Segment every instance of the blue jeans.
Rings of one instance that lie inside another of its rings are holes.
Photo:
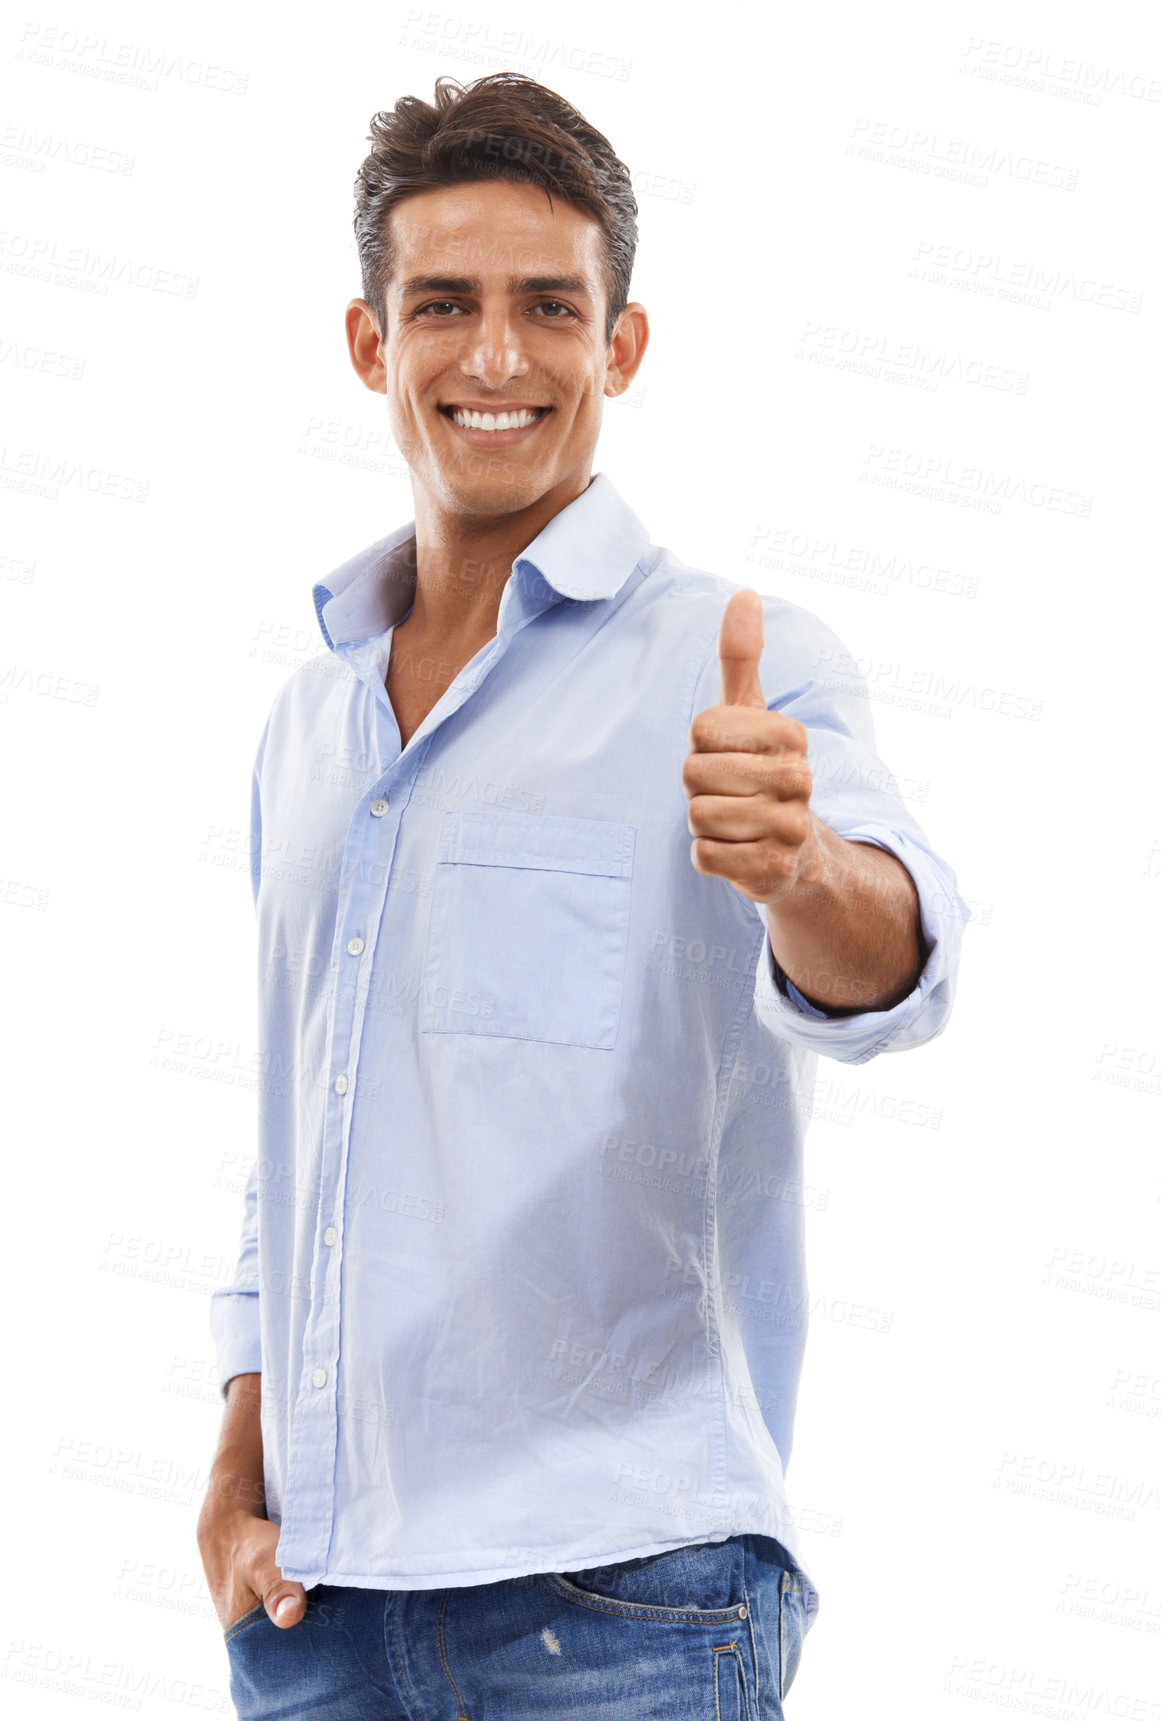
[[[539,1721],[558,1716],[584,1721],[783,1721],[782,1699],[796,1674],[806,1627],[801,1575],[779,1543],[763,1535],[747,1534],[581,1571],[537,1574],[466,1587],[396,1592],[319,1583],[308,1592],[306,1613],[295,1627],[277,1628],[260,1604],[226,1629],[230,1692],[242,1721]]]

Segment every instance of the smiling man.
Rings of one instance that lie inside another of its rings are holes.
[[[806,1329],[803,1143],[819,1053],[854,1064],[931,1039],[948,1019],[965,907],[877,756],[863,684],[834,674],[842,643],[808,611],[688,566],[659,545],[594,462],[603,406],[631,386],[649,341],[645,309],[627,298],[637,234],[630,177],[606,140],[557,94],[503,73],[378,115],[356,189],[363,292],[346,310],[351,363],[385,408],[411,475],[415,516],[314,584],[321,649],[279,691],[260,742],[253,777],[252,873],[258,921],[263,1088],[236,1275],[211,1304],[225,1414],[198,1535],[240,1716],[343,1721],[778,1718],[817,1607],[785,1481]]]

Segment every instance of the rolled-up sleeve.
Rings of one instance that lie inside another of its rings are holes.
[[[760,678],[768,709],[796,718],[807,728],[812,784],[811,809],[844,839],[877,845],[894,854],[908,871],[916,887],[926,960],[914,990],[892,1008],[833,1016],[794,995],[770,948],[764,907],[749,903],[761,928],[762,946],[755,971],[754,1008],[757,1019],[778,1037],[846,1063],[864,1063],[881,1052],[908,1050],[935,1037],[946,1026],[953,1003],[963,931],[970,911],[958,891],[955,873],[935,852],[901,796],[896,779],[877,753],[867,682],[838,636],[814,614],[797,605],[766,595]],[[721,691],[718,665],[711,651],[699,679],[693,710],[714,703]]]
[[[257,1198],[258,1188],[258,1161],[256,1155],[243,1194],[243,1220],[234,1274],[229,1283],[216,1289],[210,1297],[210,1331],[216,1350],[219,1389],[224,1394],[230,1379],[241,1373],[260,1373],[262,1368],[259,1301],[258,1230]],[[251,784],[250,845],[250,875],[253,899],[256,911],[261,881],[262,820],[261,813],[261,763],[268,733],[264,730],[255,761]]]
[[[894,1007],[834,1017],[795,1001],[770,946],[764,908],[754,903],[761,925],[762,945],[755,978],[754,1008],[759,1019],[775,1034],[818,1053],[852,1064],[866,1062],[881,1052],[903,1051],[934,1038],[946,1026],[953,1002],[961,936],[969,911],[959,896],[951,869],[911,835],[897,830],[863,825],[837,831],[847,840],[870,842],[891,852],[905,865],[916,886],[922,932],[928,956],[914,989]]]
[[[257,1212],[257,1181],[258,1167],[256,1159],[249,1176],[244,1195],[244,1217],[235,1273],[230,1283],[215,1290],[210,1297],[210,1324],[217,1355],[218,1388],[224,1393],[230,1379],[241,1373],[260,1373],[262,1369],[259,1304]]]

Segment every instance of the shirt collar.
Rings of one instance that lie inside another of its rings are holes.
[[[557,513],[514,562],[514,573],[526,567],[540,575],[563,600],[588,601],[613,597],[637,566],[650,541],[648,530],[624,501],[606,475],[597,472],[581,495]],[[313,587],[314,608],[325,643],[330,648],[371,638],[395,624],[411,605],[416,583],[415,521],[410,522],[356,554]]]

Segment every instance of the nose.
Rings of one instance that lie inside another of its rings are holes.
[[[493,387],[502,386],[508,379],[528,374],[529,361],[522,349],[519,333],[512,323],[506,307],[497,306],[483,312],[470,331],[460,359],[460,369],[465,376]]]

